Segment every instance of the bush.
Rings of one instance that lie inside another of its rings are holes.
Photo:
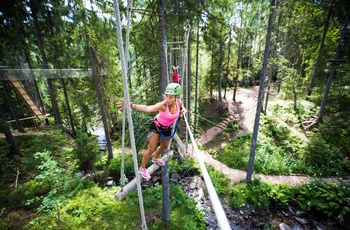
[[[225,177],[225,175],[219,172],[212,167],[208,167],[208,172],[212,181],[216,191],[218,195],[223,195],[227,194],[228,190],[228,186],[230,181],[229,179]]]
[[[301,208],[306,211],[319,211],[325,214],[329,217],[336,217],[340,215],[344,216],[344,219],[348,219],[350,216],[350,185],[341,180],[337,182],[326,181],[320,180],[312,180],[306,184],[299,187],[296,191],[298,191],[296,195],[296,201]]]
[[[350,141],[349,143],[350,130],[349,117],[350,116],[346,115],[342,117],[338,114],[334,114],[323,118],[323,122],[319,123],[319,131],[323,138],[329,143],[334,146],[337,146],[341,151],[346,153],[350,153]]]
[[[236,208],[248,203],[252,205],[257,208],[268,209],[272,203],[280,204],[285,205],[292,199],[294,195],[294,191],[293,187],[284,184],[272,185],[261,181],[261,179],[254,179],[249,183],[247,183],[242,181],[233,185],[230,190],[230,205]]]
[[[90,170],[92,165],[99,153],[99,149],[97,139],[93,136],[88,135],[88,133],[84,132],[82,132],[77,135],[76,143],[78,144],[78,148],[76,148],[72,151],[72,155],[79,163],[80,161],[80,169],[86,170],[86,169],[90,167]]]
[[[135,173],[133,159],[133,155],[131,154],[125,154],[124,159],[124,174],[127,178],[131,179],[135,177]],[[115,172],[120,175],[122,163],[122,159],[121,152],[118,152],[114,157],[112,160],[108,160],[107,165],[107,170],[109,170]]]
[[[69,200],[57,210],[57,215],[53,217],[43,213],[31,222],[30,229],[51,229],[55,228],[66,229],[140,229],[140,209],[137,191],[131,192],[126,198],[121,201],[115,201],[114,196],[115,188],[109,189],[103,189],[96,186],[81,191]],[[150,217],[154,216],[152,225],[146,227],[150,229],[184,229],[193,230],[205,228],[204,220],[203,216],[196,208],[195,202],[186,195],[179,186],[171,186],[170,189],[171,222],[166,222],[160,219],[162,186],[145,189],[142,193],[145,211],[145,215]]]
[[[227,146],[220,151],[220,155],[219,153],[216,158],[220,161],[224,163],[229,167],[232,168],[246,170],[249,157],[249,156],[251,140],[251,134],[244,134],[238,136],[231,141]]]
[[[338,175],[338,173],[343,171],[343,164],[341,164],[341,155],[338,149],[331,147],[325,140],[317,136],[312,138],[307,147],[306,152],[304,158],[306,165],[310,167],[309,174],[314,175],[314,174],[324,176],[331,176]]]

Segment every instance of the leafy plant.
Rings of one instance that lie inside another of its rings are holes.
[[[80,132],[77,136],[76,140],[75,140],[77,144],[77,148],[76,148],[72,151],[72,155],[74,159],[78,160],[79,163],[80,161],[80,168],[85,170],[85,169],[90,167],[91,169],[91,166],[96,159],[99,153],[99,150],[97,140],[94,136],[89,136],[88,133],[84,132]]]
[[[294,196],[294,191],[293,187],[283,184],[273,185],[262,182],[260,178],[256,178],[251,181],[251,183],[247,183],[243,181],[234,184],[230,189],[230,202],[231,206],[235,207],[239,207],[246,203],[248,203],[258,208],[268,209],[272,203],[282,204],[284,205],[288,203]]]
[[[229,179],[225,177],[225,175],[219,172],[212,167],[208,167],[208,172],[213,183],[216,191],[218,195],[223,195],[227,194],[229,182],[230,182]]]
[[[339,150],[331,146],[322,138],[315,136],[311,140],[306,149],[306,152],[304,158],[305,162],[312,170],[309,171],[309,174],[315,174],[324,176],[337,175],[338,173],[343,171],[343,167],[344,165],[340,163],[341,161],[341,156]]]
[[[50,151],[45,151],[34,154],[34,157],[40,160],[41,164],[37,167],[40,172],[35,178],[38,186],[43,186],[46,191],[39,196],[32,199],[27,200],[27,204],[30,205],[34,203],[40,204],[38,208],[37,207],[38,212],[45,212],[52,213],[53,210],[59,208],[65,200],[71,196],[75,191],[85,187],[87,185],[83,185],[83,181],[77,180],[74,175],[74,171],[76,167],[74,163],[68,164],[64,165],[64,167],[58,163],[58,161],[54,160]],[[35,189],[35,186],[32,188]]]
[[[229,132],[233,132],[237,131],[240,127],[239,123],[237,121],[233,122],[234,121],[229,121],[226,127],[225,131]]]
[[[350,217],[350,185],[341,180],[336,182],[320,180],[312,180],[307,183],[301,186],[295,191],[297,191],[295,200],[302,209],[306,211],[310,211],[314,210],[319,211],[325,214],[330,217],[336,217],[339,215]]]
[[[238,136],[232,140],[229,144],[220,151],[217,151],[221,153],[217,155],[217,159],[224,163],[231,168],[242,169],[246,169],[249,156],[250,143],[251,139],[251,134],[244,134]]]

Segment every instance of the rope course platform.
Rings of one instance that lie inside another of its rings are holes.
[[[88,70],[78,69],[8,69],[0,68],[0,80],[10,80],[8,76],[8,75],[15,76],[17,81],[18,80],[34,80],[32,79],[39,80],[51,79],[60,78],[70,78],[83,77],[90,76],[92,75],[92,71]]]

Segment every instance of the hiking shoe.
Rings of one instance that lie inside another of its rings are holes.
[[[149,180],[151,177],[147,171],[147,169],[145,168],[140,168],[138,172],[139,172],[139,173],[144,179]]]
[[[159,158],[158,159],[154,159],[153,157],[152,162],[158,164],[160,166],[164,166],[165,164],[163,160]]]

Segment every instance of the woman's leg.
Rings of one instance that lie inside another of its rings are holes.
[[[162,140],[161,138],[160,145],[157,149],[154,156],[154,159],[158,159],[161,153],[168,147],[170,140],[171,139],[167,140]]]
[[[159,138],[159,134],[155,133],[149,138],[148,148],[144,153],[142,158],[142,162],[140,168],[146,168],[146,165],[150,157],[155,150],[156,148],[157,143]]]

